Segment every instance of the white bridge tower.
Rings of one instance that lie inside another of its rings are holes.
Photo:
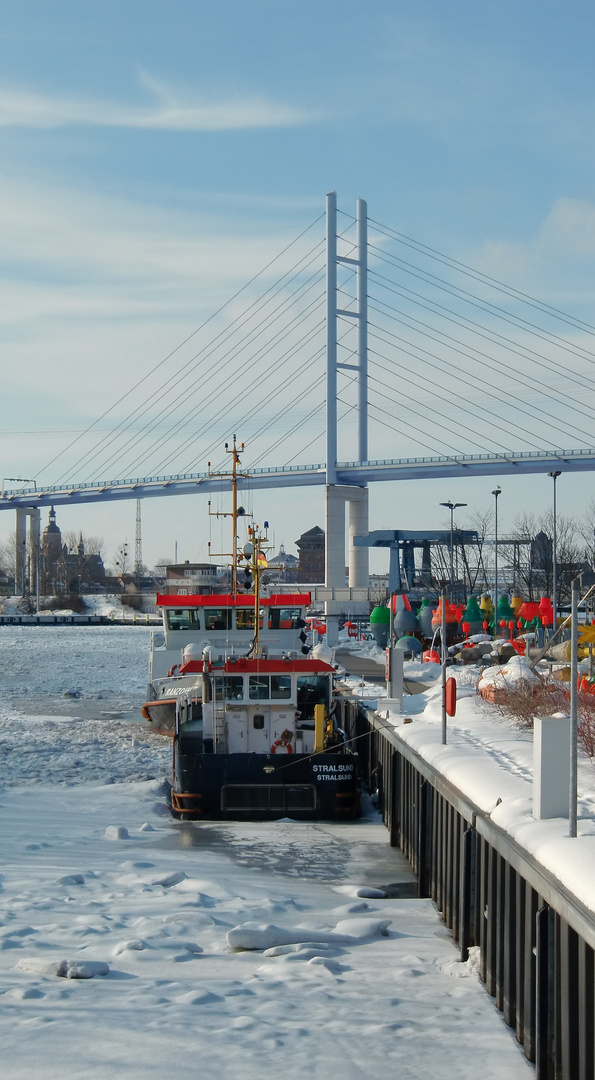
[[[353,536],[368,533],[368,487],[339,484],[337,478],[338,426],[337,403],[338,371],[343,370],[356,370],[358,386],[358,454],[360,463],[368,461],[367,356],[367,203],[362,199],[357,199],[357,259],[337,255],[337,211],[336,192],[326,195],[326,245],[327,249],[326,274],[327,384],[326,390],[327,421],[326,470],[326,538],[325,589],[330,595],[326,601],[327,641],[330,645],[337,644],[338,616],[354,590],[367,589],[369,584],[369,568],[368,549],[353,546]],[[337,268],[340,263],[356,267],[357,290],[355,311],[337,307]],[[357,364],[338,363],[338,319],[357,319]],[[345,503],[349,506],[349,592],[345,586]]]

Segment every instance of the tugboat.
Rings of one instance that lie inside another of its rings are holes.
[[[159,595],[156,601],[164,616],[164,640],[151,640],[149,698],[142,712],[155,730],[171,736],[173,744],[172,814],[181,819],[290,817],[305,820],[355,818],[359,812],[358,758],[335,721],[333,653],[324,644],[309,648],[305,631],[310,593],[264,595],[260,580],[267,565],[265,555],[268,525],[248,527],[248,542],[240,549],[237,534],[238,520],[246,514],[237,504],[238,467],[243,446],[237,446],[234,435],[232,447],[225,450],[232,455],[232,474],[224,474],[231,480],[233,508],[232,516],[231,593]]]

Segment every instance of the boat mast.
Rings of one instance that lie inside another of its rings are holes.
[[[244,474],[238,474],[237,466],[241,464],[239,455],[244,449],[243,441],[238,447],[236,440],[236,436],[234,433],[231,448],[225,443],[225,452],[232,455],[232,468],[231,477],[229,473],[212,474],[210,470],[210,462],[208,462],[208,476],[219,476],[227,479],[231,478],[232,495],[232,510],[231,514],[219,511],[211,512],[211,502],[208,503],[209,516],[222,517],[232,516],[231,591],[231,595],[237,595],[238,589],[237,571],[238,567],[238,533],[237,524],[239,516],[248,516],[243,507],[238,507],[238,477]],[[209,556],[212,556],[210,541],[208,547]]]
[[[232,457],[232,553],[231,586],[232,595],[237,595],[237,577],[238,547],[237,524],[238,516],[237,493],[237,465],[240,461],[236,446],[236,436],[234,433],[231,450],[226,444],[226,453],[231,453]]]
[[[259,636],[260,622],[260,600],[261,588],[260,575],[268,566],[262,546],[263,541],[268,541],[268,521],[264,521],[264,536],[257,525],[248,530],[253,544],[252,555],[252,573],[254,592],[254,636],[251,654],[258,658],[260,654]]]

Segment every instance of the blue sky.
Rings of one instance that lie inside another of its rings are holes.
[[[458,0],[337,2],[163,2],[37,3],[3,4],[0,49],[0,237],[3,473],[54,479],[42,467],[315,218],[323,210],[325,192],[336,188],[340,206],[352,214],[358,194],[367,198],[370,216],[592,322],[595,277],[594,106],[593,54],[595,14],[590,3],[505,0],[497,5]],[[462,481],[373,491],[371,527],[443,525],[438,501],[451,498],[487,509],[493,480],[465,486]],[[182,556],[195,559],[203,509],[170,499],[166,516],[156,503],[145,505],[145,558],[150,563],[179,544]],[[105,536],[108,556],[123,538],[134,539],[133,503],[59,514],[62,526]],[[261,512],[284,523],[274,533],[288,548],[303,529],[323,523],[323,492],[276,496]],[[525,508],[542,511],[551,496],[546,477],[516,483],[500,506],[504,521]],[[560,511],[577,514],[594,489],[589,475],[559,484]],[[5,514],[0,535],[11,529]]]

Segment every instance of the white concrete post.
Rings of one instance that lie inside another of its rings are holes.
[[[387,667],[387,684],[386,691],[387,695],[386,702],[387,708],[395,711],[402,712],[403,700],[403,669],[404,651],[401,649],[395,649],[389,644],[386,651]],[[379,700],[379,710],[383,703]]]
[[[345,497],[343,489],[336,485],[327,485],[325,491],[325,584],[327,588],[345,588]],[[338,617],[342,606],[340,602],[328,600],[325,604],[327,630],[326,641],[331,648],[338,643]]]
[[[533,817],[538,820],[557,817],[569,818],[569,760],[570,738],[570,716],[547,716],[534,718],[534,746],[533,801]]]
[[[15,541],[15,594],[20,595],[25,595],[26,546],[26,537],[27,511],[19,506],[16,510]]]
[[[327,588],[342,589],[346,588],[345,575],[345,540],[346,536],[345,513],[345,503],[349,501],[349,587],[354,588],[367,588],[369,583],[369,549],[353,546],[353,536],[368,533],[368,489],[354,486],[340,485],[327,485],[325,492],[325,584]],[[327,600],[325,609],[327,621],[327,643],[332,646],[338,641],[338,616],[344,607],[341,601]]]
[[[367,588],[369,584],[369,549],[365,547],[356,547],[353,542],[354,535],[368,535],[369,529],[368,504],[368,489],[349,487],[349,546],[348,550],[349,560],[349,585],[353,588]]]

